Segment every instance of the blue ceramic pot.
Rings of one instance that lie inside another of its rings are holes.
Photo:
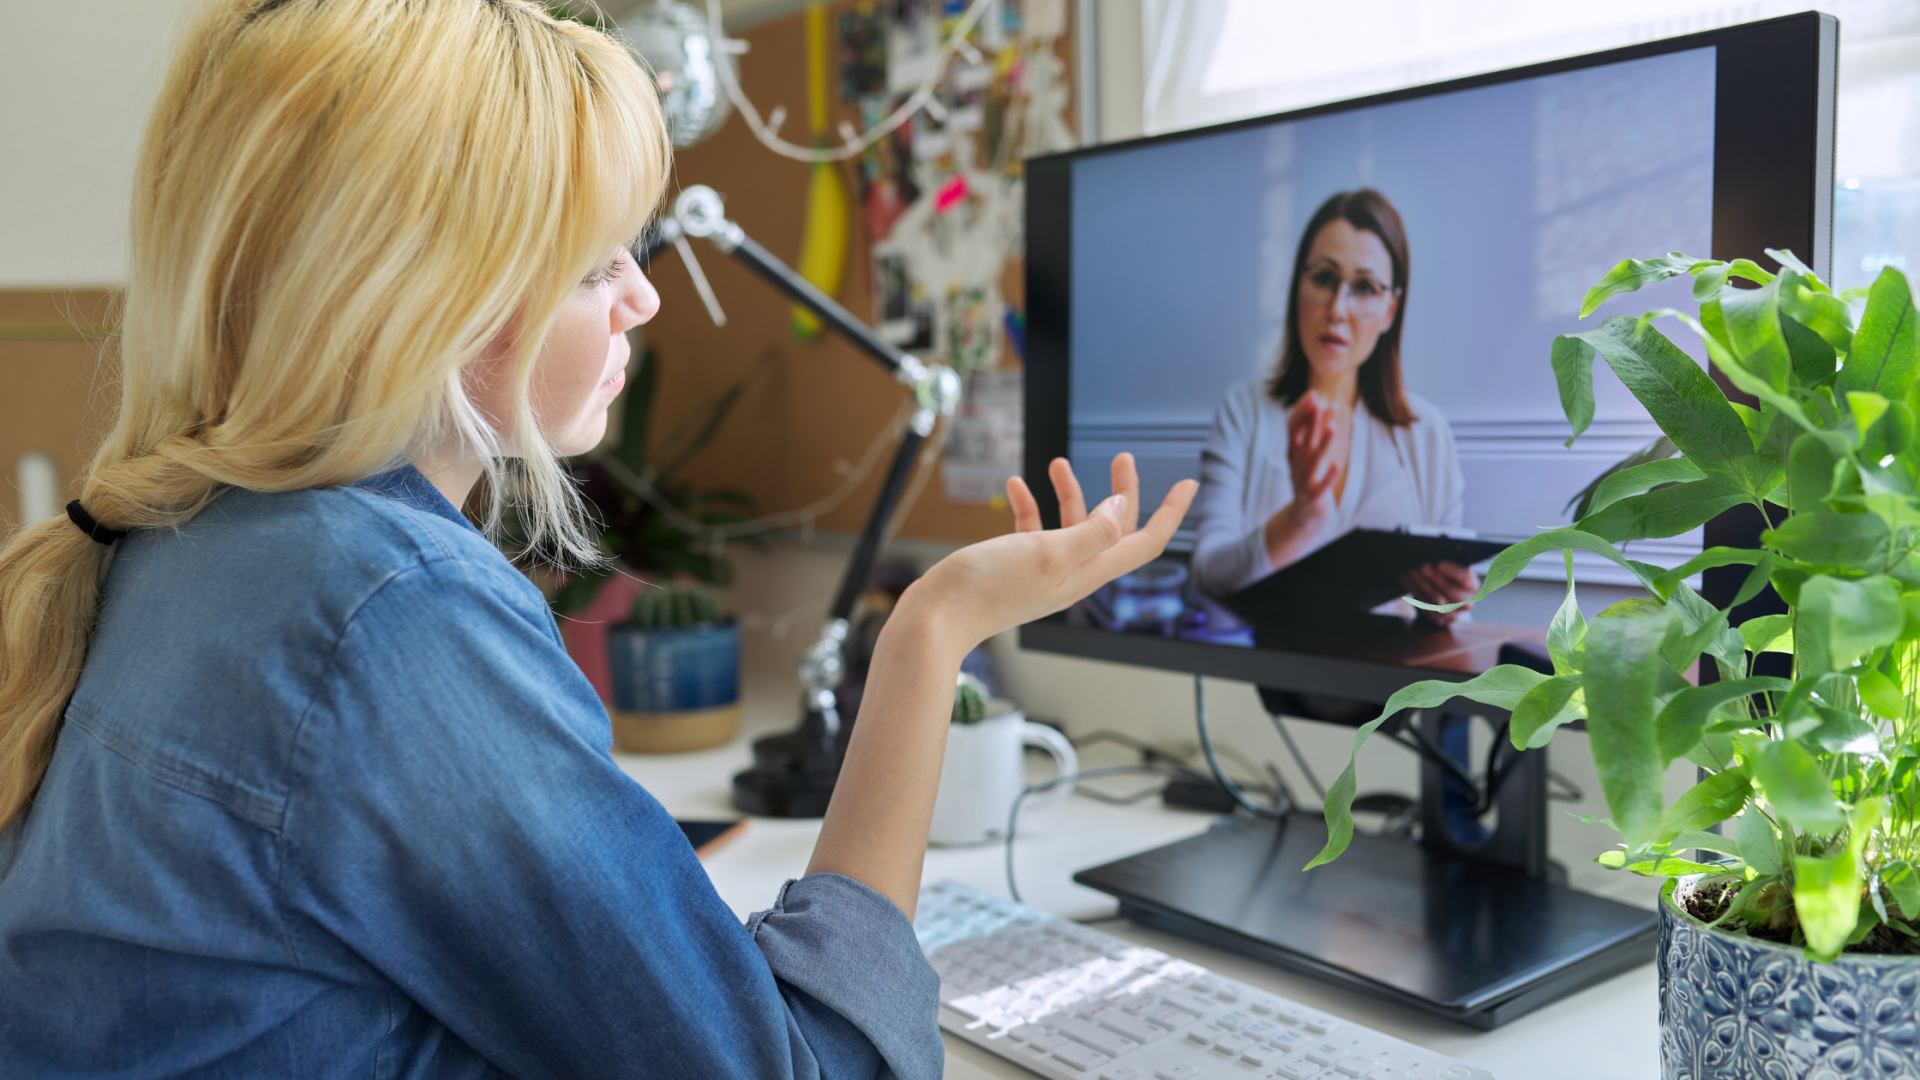
[[[1920,1078],[1920,957],[1847,953],[1825,965],[1807,960],[1799,949],[1712,930],[1673,903],[1675,887],[1688,888],[1697,877],[1667,883],[1660,906],[1659,970],[1662,1076],[1666,1080],[1815,1080]]]
[[[643,630],[620,625],[610,629],[607,636],[615,709],[629,712],[674,712],[725,706],[739,698],[739,629],[730,619],[724,623],[663,630]]]

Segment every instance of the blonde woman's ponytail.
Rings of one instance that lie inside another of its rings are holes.
[[[184,524],[227,487],[278,492],[348,484],[398,464],[450,452],[479,459],[486,469],[484,520],[497,523],[504,505],[519,503],[535,544],[583,559],[593,557],[576,494],[531,410],[531,369],[558,308],[576,282],[615,247],[635,239],[666,187],[671,152],[651,80],[619,43],[523,0],[201,0],[165,81],[141,147],[131,221],[132,270],[124,304],[119,417],[83,478],[81,505],[108,530],[164,530]],[[18,531],[0,549],[0,827],[24,811],[47,770],[63,712],[81,674],[113,551],[63,518]],[[462,371],[510,327],[514,330],[514,411],[503,437],[467,398]]]

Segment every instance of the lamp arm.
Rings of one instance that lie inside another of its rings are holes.
[[[700,184],[681,191],[669,216],[663,217],[636,247],[634,254],[643,266],[663,249],[686,237],[706,239],[806,308],[914,390],[917,407],[908,422],[845,571],[819,638],[804,654],[799,668],[807,707],[821,715],[829,745],[838,737],[841,726],[833,692],[845,675],[844,643],[848,635],[850,618],[902,496],[921,447],[940,417],[953,414],[963,393],[958,374],[945,364],[924,362],[888,342],[857,317],[746,234],[740,226],[725,217],[721,198],[712,188]]]

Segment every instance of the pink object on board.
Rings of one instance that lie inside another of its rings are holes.
[[[589,604],[582,610],[559,618],[559,626],[568,652],[600,697],[604,705],[611,710],[613,704],[610,663],[607,645],[607,631],[624,619],[638,593],[649,586],[629,575],[629,570],[608,578]]]
[[[935,196],[935,211],[942,213],[947,212],[967,197],[969,189],[964,176],[957,174],[941,186]]]

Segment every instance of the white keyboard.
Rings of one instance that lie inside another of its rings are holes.
[[[940,1027],[1037,1074],[1069,1080],[1492,1080],[1492,1074],[1210,972],[1199,966],[948,880],[922,890],[915,927],[919,942],[941,980]]]

